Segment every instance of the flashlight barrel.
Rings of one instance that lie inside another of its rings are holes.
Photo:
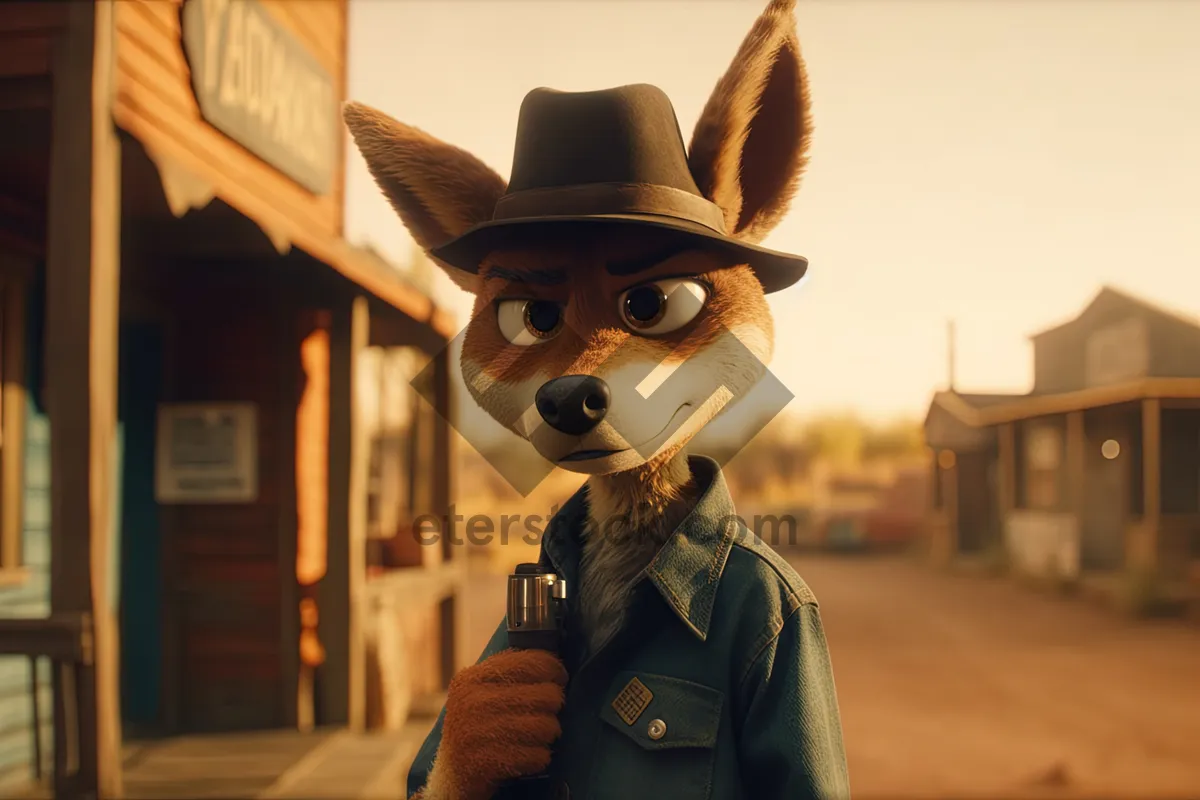
[[[509,646],[526,650],[535,649],[561,653],[567,586],[565,581],[547,568],[537,564],[526,563],[518,565],[508,581],[506,622]],[[549,800],[560,797],[560,785],[553,780],[549,772],[511,780],[501,787],[498,798],[528,800]]]
[[[519,649],[537,649],[559,653],[562,643],[564,605],[567,595],[566,582],[555,574],[536,564],[520,564],[514,574],[509,575],[507,597],[507,631],[510,646]]]

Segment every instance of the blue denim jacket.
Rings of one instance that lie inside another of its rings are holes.
[[[567,644],[565,659],[571,676],[561,720],[563,730],[551,769],[562,795],[575,800],[702,800],[718,798],[843,800],[850,793],[833,672],[815,596],[792,568],[734,517],[734,507],[718,465],[709,458],[691,458],[692,473],[704,488],[699,502],[648,569],[638,586],[626,627],[594,656],[582,662],[577,645]],[[581,532],[588,512],[584,487],[553,517],[542,540],[541,560],[577,587]],[[440,741],[443,711],[409,771],[409,795],[423,787]],[[501,623],[480,659],[507,648],[506,627]]]

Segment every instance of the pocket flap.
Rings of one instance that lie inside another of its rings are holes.
[[[709,687],[675,678],[643,672],[622,672],[611,684],[601,711],[600,718],[647,750],[675,748],[711,748],[716,744],[724,693]]]

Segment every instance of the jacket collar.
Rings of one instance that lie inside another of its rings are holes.
[[[694,508],[671,536],[647,569],[645,575],[683,624],[702,641],[706,638],[720,578],[738,530],[734,506],[718,464],[709,457],[693,456],[688,461],[693,476],[704,488]],[[569,588],[577,587],[582,535],[588,514],[586,485],[573,495],[549,523],[542,542],[543,557],[566,580]]]

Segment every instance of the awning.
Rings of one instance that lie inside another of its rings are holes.
[[[265,213],[259,207],[264,201],[251,195],[235,194],[225,198],[212,184],[197,176],[205,174],[203,167],[185,148],[147,144],[146,138],[138,137],[150,158],[157,167],[167,201],[172,213],[179,218],[192,209],[203,208],[216,196],[260,227],[281,255],[294,246],[321,262],[326,264],[363,289],[418,322],[427,325],[441,338],[450,340],[457,332],[453,316],[443,309],[438,308],[431,298],[407,283],[396,270],[374,253],[354,247],[340,237],[314,230],[289,218]],[[269,226],[262,221],[268,218],[276,220]],[[124,128],[130,121],[119,120]],[[132,121],[131,127],[136,129],[139,123]]]
[[[974,407],[966,400],[952,392],[937,392],[932,403],[944,409],[963,422],[976,427],[985,427],[1026,419],[1150,399],[1171,400],[1200,399],[1200,378],[1147,378],[1113,385],[1055,394],[1022,396],[982,407]]]

